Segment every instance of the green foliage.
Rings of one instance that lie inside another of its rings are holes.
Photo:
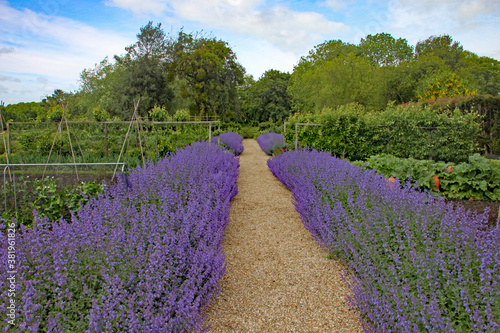
[[[381,86],[379,83],[379,75],[380,73],[367,57],[350,53],[346,55],[340,55],[330,60],[323,60],[301,72],[293,72],[291,82],[288,90],[294,100],[295,107],[302,111],[314,112],[318,112],[326,107],[334,108],[349,103],[356,102],[374,108],[382,108],[387,101],[379,99],[382,95]]]
[[[323,147],[328,150],[334,155],[352,160],[358,160],[373,153],[373,146],[370,139],[374,134],[373,132],[374,128],[370,126],[368,117],[366,117],[366,110],[361,104],[353,103],[337,108],[334,112],[330,109],[325,109],[318,117],[316,121],[324,126],[318,127],[319,136],[313,146],[316,147]]]
[[[444,98],[436,100],[426,101],[423,104],[428,106],[442,113],[447,113],[458,108],[463,114],[474,112],[480,115],[481,133],[478,142],[481,147],[484,147],[485,153],[491,154],[500,155],[500,96],[482,95],[474,95],[472,96],[449,98]]]
[[[212,136],[214,137],[226,132],[235,132],[245,137],[244,132],[244,131],[241,124],[233,122],[221,122],[213,125],[212,132]]]
[[[443,191],[449,198],[470,199],[496,201],[500,200],[500,164],[487,159],[477,154],[469,157],[468,163],[464,162],[456,165],[451,172],[442,174],[441,182]]]
[[[50,108],[47,113],[47,121],[54,122],[59,122],[62,120],[63,112],[63,107],[59,105],[57,105]],[[67,112],[66,116],[68,117],[69,115]]]
[[[465,51],[461,54],[460,67],[458,70],[459,75],[469,81],[474,88],[477,89],[479,94],[488,94],[496,96],[500,95],[500,61],[487,57],[481,57],[469,51]]]
[[[337,40],[331,40],[314,47],[307,56],[302,58],[292,74],[288,91],[292,98],[293,111],[304,112],[319,112],[324,108],[332,108],[353,102],[357,102],[371,109],[381,109],[388,103],[393,101],[398,104],[442,96],[470,95],[475,91],[497,95],[500,91],[500,62],[494,59],[478,56],[464,49],[448,35],[430,37],[417,43],[414,54],[412,49],[403,38],[396,39],[386,32],[364,37],[357,46]]]
[[[261,134],[258,127],[246,126],[245,127],[241,127],[241,130],[237,132],[244,137],[242,138],[251,138],[255,139]]]
[[[468,156],[479,151],[478,138],[480,134],[480,127],[477,113],[470,113],[464,114],[458,110],[447,112],[440,112],[420,104],[414,104],[405,106],[389,107],[383,112],[374,117],[375,122],[380,128],[377,138],[382,143],[386,143],[386,153],[401,157],[412,157],[418,159],[424,159],[443,160],[453,162],[467,161]]]
[[[182,80],[181,95],[194,101],[193,111],[195,115],[216,115],[225,120],[230,118],[237,102],[237,86],[243,82],[244,69],[236,60],[236,56],[226,42],[214,38],[198,37],[181,31],[174,47],[173,62],[169,64],[170,75],[175,75]]]
[[[295,123],[318,123],[323,126],[298,126],[298,140],[302,146],[307,146],[329,151],[333,154],[351,160],[362,160],[374,155],[386,153],[400,157],[422,159],[444,160],[454,162],[466,161],[469,155],[479,151],[478,140],[480,132],[480,127],[477,114],[473,113],[464,114],[457,110],[450,112],[440,112],[423,105],[415,104],[404,106],[395,106],[389,105],[384,111],[378,112],[369,111],[360,104],[354,103],[334,109],[324,109],[322,113],[316,114],[298,114],[290,118],[285,137],[290,146],[294,146]]]
[[[382,154],[378,155],[372,156],[365,161],[358,161],[357,164],[369,169],[374,169],[381,174],[388,178],[393,177],[399,179],[402,184],[409,181],[414,185],[428,190],[435,189],[436,185],[434,180],[434,176],[439,175],[449,166],[454,164],[441,162],[436,162],[429,160],[419,160],[412,158],[399,158],[392,155]]]
[[[415,53],[417,57],[431,54],[435,55],[444,60],[447,65],[450,69],[455,70],[458,68],[461,56],[464,50],[460,43],[456,41],[453,41],[452,37],[448,35],[443,35],[439,36],[431,36],[424,41],[420,41],[416,44],[415,49]]]
[[[141,99],[138,108],[139,113],[143,118],[147,118],[147,111],[157,105],[168,105],[174,99],[174,91],[165,75],[166,63],[174,38],[167,38],[159,23],[155,28],[150,21],[146,26],[142,27],[137,37],[137,42],[125,48],[127,52],[124,56],[116,56],[113,64],[106,58],[93,69],[85,69],[80,76],[81,87],[80,91],[82,95],[81,102],[85,108],[90,109],[97,107],[107,110],[111,116],[117,116],[125,121],[130,119],[134,108],[133,101]]]
[[[154,27],[152,21],[149,21],[148,24],[140,28],[140,32],[137,36],[137,42],[125,48],[125,49],[131,58],[163,58],[165,55],[172,42],[161,28],[161,22]]]
[[[374,35],[369,35],[361,39],[359,46],[362,52],[370,58],[376,65],[383,66],[394,66],[406,60],[410,60],[413,56],[413,49],[408,44],[407,40],[399,37],[397,40],[388,33],[379,33]]]
[[[82,182],[78,185],[74,186],[68,186],[62,189],[58,189],[55,178],[46,177],[32,180],[22,177],[16,184],[16,189],[11,182],[6,184],[8,208],[2,212],[1,217],[7,221],[11,221],[15,217],[17,222],[23,224],[28,227],[31,227],[34,220],[33,211],[35,208],[40,216],[47,217],[51,220],[59,220],[61,217],[69,221],[71,217],[71,212],[78,209],[88,201],[91,197],[95,197],[104,190],[101,184],[90,182]],[[2,205],[5,201],[5,196],[2,190]],[[15,206],[15,200],[17,200],[17,213]]]
[[[155,105],[155,107],[149,111],[149,115],[152,121],[157,122],[165,122],[172,121],[172,118],[164,106],[159,106]]]
[[[290,115],[291,107],[291,98],[287,91],[289,81],[291,75],[287,73],[282,73],[276,70],[269,70],[262,75],[257,82],[252,83],[242,89],[242,115],[246,122],[254,121],[259,122],[281,122]]]
[[[10,121],[11,122],[24,122],[35,121],[40,115],[44,115],[46,112],[42,103],[38,102],[32,102],[30,103],[25,103],[9,104],[2,110],[2,114],[4,122]]]
[[[270,122],[264,122],[260,123],[258,128],[259,134],[271,132],[272,133],[282,133],[284,128],[283,127],[283,123],[281,122],[277,122],[279,123],[268,121]]]
[[[182,122],[189,121],[190,119],[190,114],[188,110],[184,109],[179,109],[181,110],[177,110],[173,116],[173,121]]]
[[[449,198],[494,201],[500,200],[500,164],[476,154],[469,156],[468,161],[457,164],[452,163],[438,162],[427,160],[419,160],[411,158],[400,158],[390,155],[383,154],[381,155],[372,156],[364,162],[360,160],[356,163],[370,169],[374,169],[388,178],[391,177],[397,178],[402,182],[411,181],[411,183],[425,189],[431,189],[438,190],[435,181],[436,176],[439,180],[439,192]]]
[[[110,120],[110,116],[108,112],[105,110],[99,107],[95,107],[92,111],[92,119],[98,122],[102,122]]]

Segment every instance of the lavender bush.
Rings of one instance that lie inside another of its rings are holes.
[[[345,279],[353,292],[351,304],[367,324],[366,330],[378,332],[499,332],[500,319],[500,229],[486,229],[488,217],[467,212],[462,208],[454,210],[452,205],[430,193],[417,191],[408,184],[401,187],[398,182],[390,183],[372,170],[363,171],[357,166],[331,156],[327,153],[314,151],[291,151],[268,160],[268,165],[275,176],[292,191],[296,209],[299,213],[305,225],[312,233],[319,243],[331,251],[332,255],[345,262],[354,276]]]
[[[237,192],[238,161],[216,145],[200,142],[192,145],[158,162],[136,168],[129,176],[122,176],[117,183],[107,188],[104,193],[79,210],[69,223],[65,221],[53,222],[37,217],[33,231],[20,226],[16,241],[17,268],[16,279],[17,318],[12,326],[2,317],[2,330],[8,332],[169,332],[205,331],[202,311],[218,291],[217,283],[226,270],[221,245],[228,218],[231,200]],[[7,280],[7,241],[5,233],[1,233],[0,307],[2,314],[6,313],[9,300]]]
[[[276,149],[280,149],[284,147],[285,147],[285,140],[283,135],[282,134],[274,133],[263,133],[256,138],[257,141],[262,150],[268,155],[272,155],[275,150]]]
[[[239,134],[235,132],[225,132],[223,133],[222,133],[217,137],[212,138],[212,142],[217,142],[218,139],[222,144],[223,144],[232,152],[236,155],[240,155],[243,152],[244,148],[242,143],[243,139],[243,137]]]

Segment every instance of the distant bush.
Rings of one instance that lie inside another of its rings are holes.
[[[227,147],[232,153],[236,155],[240,155],[243,152],[244,148],[242,143],[243,139],[243,137],[239,134],[235,132],[223,132],[225,133],[221,133],[218,137],[214,137],[212,138],[212,142],[216,142],[220,141],[220,143]]]
[[[298,126],[298,141],[303,146],[330,151],[334,155],[354,161],[367,159],[371,156],[384,153],[407,158],[441,160],[453,162],[467,161],[468,156],[480,151],[478,140],[480,133],[480,127],[477,113],[471,113],[464,114],[458,110],[443,112],[418,104],[395,106],[390,105],[382,112],[369,112],[361,105],[354,103],[334,109],[325,109],[319,114],[297,114],[289,119],[285,136],[288,145],[294,144],[295,123],[316,123],[322,126]]]
[[[259,144],[260,148],[268,155],[272,155],[275,150],[280,149],[286,147],[284,137],[282,134],[274,133],[265,133],[260,135],[256,139]]]

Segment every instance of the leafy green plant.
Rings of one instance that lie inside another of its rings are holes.
[[[91,197],[95,197],[103,191],[103,185],[95,182],[82,182],[75,186],[68,186],[59,190],[54,177],[48,177],[32,180],[27,177],[23,177],[17,181],[15,191],[12,183],[6,183],[7,201],[8,205],[7,209],[2,212],[1,217],[7,221],[11,221],[15,217],[17,222],[29,227],[34,221],[33,210],[37,210],[38,214],[42,217],[46,217],[52,220],[59,220],[61,217],[69,221],[71,216],[71,212],[77,210],[87,202]],[[5,196],[2,190],[2,205],[5,201]]]
[[[411,181],[412,185],[427,189],[432,189],[438,191],[445,196],[450,198],[493,201],[500,200],[500,163],[488,159],[477,154],[470,156],[468,162],[463,162],[456,165],[454,163],[436,162],[428,160],[418,160],[411,158],[406,159],[384,154],[371,157],[365,161],[358,161],[357,164],[376,171],[388,178],[392,177],[397,178],[402,182]]]
[[[383,111],[369,111],[361,105],[356,103],[352,103],[333,109],[325,108],[320,114],[297,114],[289,118],[285,135],[286,141],[290,146],[294,146],[296,123],[320,124],[322,126],[297,126],[298,143],[303,147],[312,147],[316,149],[329,151],[334,155],[353,161],[366,159],[373,155],[378,155],[383,153],[406,158],[441,160],[457,163],[467,161],[468,156],[480,151],[479,146],[480,131],[479,116],[473,112],[464,114],[458,110],[442,112],[421,104],[395,106],[391,104]]]
[[[483,157],[478,154],[475,154],[469,157],[468,163],[462,163],[458,164],[449,172],[441,173],[441,187],[443,192],[446,196],[451,198],[484,200],[493,201],[500,200],[500,164],[494,162]]]

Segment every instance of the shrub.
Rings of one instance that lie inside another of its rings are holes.
[[[149,111],[149,115],[153,122],[167,122],[172,121],[172,118],[164,106],[159,106],[155,105],[155,107]]]
[[[15,185],[16,189],[12,183],[7,183],[4,188],[7,194],[7,209],[2,212],[0,217],[9,222],[14,218],[20,223],[27,227],[31,227],[34,221],[33,210],[36,209],[40,217],[46,217],[53,221],[62,218],[69,220],[71,217],[71,212],[81,208],[91,197],[95,197],[103,191],[103,185],[95,182],[82,182],[75,186],[67,186],[64,188],[57,188],[55,179],[48,177],[30,180],[22,177],[17,180]],[[17,211],[14,203],[17,203]]]
[[[178,122],[182,122],[189,121],[190,119],[190,114],[188,110],[184,109],[180,109],[176,111],[172,118],[174,122],[175,121]]]
[[[220,141],[220,143],[227,147],[232,153],[236,155],[240,155],[243,152],[244,148],[242,143],[243,139],[243,137],[239,134],[235,132],[224,132],[226,133],[222,133],[217,137],[213,137],[211,142],[215,142]]]
[[[259,144],[260,148],[268,155],[272,155],[275,150],[283,148],[287,145],[285,145],[284,137],[282,134],[274,133],[264,133],[260,135],[256,139]]]
[[[382,112],[369,112],[361,105],[354,103],[334,109],[325,109],[319,114],[297,114],[289,119],[290,130],[286,131],[285,137],[288,144],[294,144],[295,129],[295,123],[316,123],[322,126],[298,126],[298,139],[302,146],[329,151],[334,155],[342,157],[352,161],[365,159],[373,155],[385,153],[404,158],[443,160],[453,162],[467,161],[468,156],[480,151],[479,145],[480,127],[477,113],[470,113],[464,114],[457,110],[442,112],[420,104],[415,104],[396,106],[390,105]]]

